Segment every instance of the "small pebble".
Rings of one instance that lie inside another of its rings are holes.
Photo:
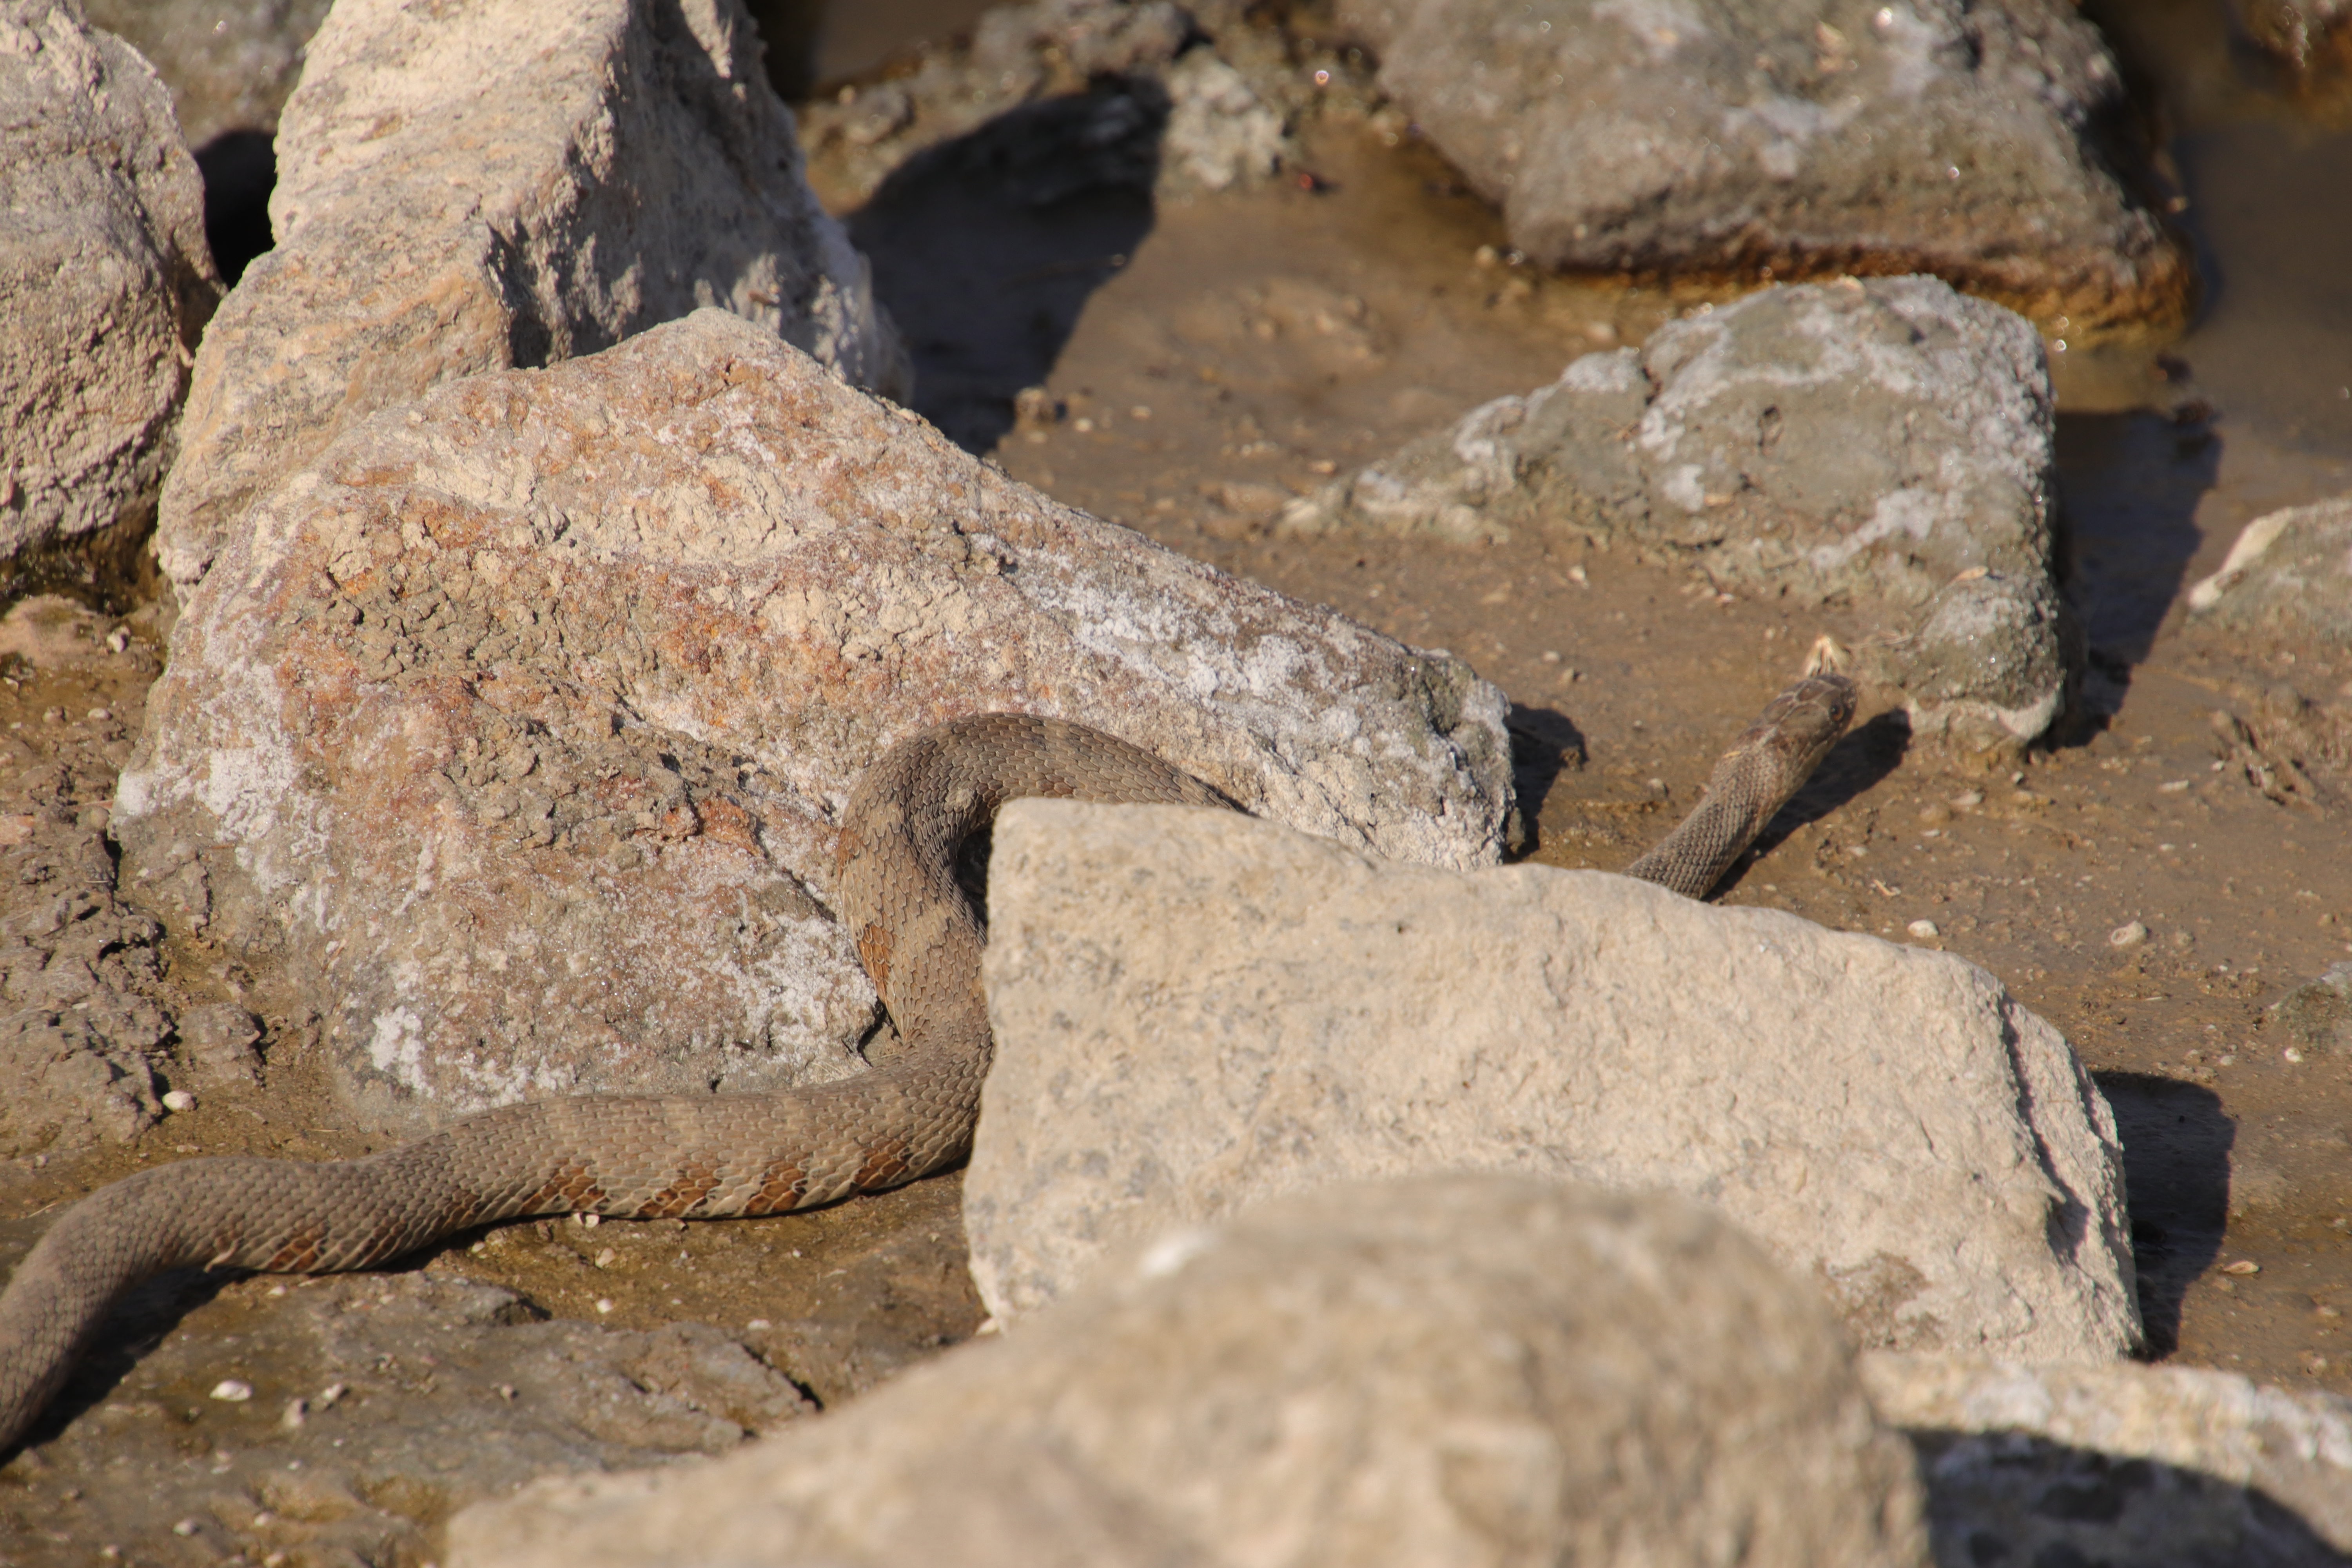
[[[595,1310],[601,1314],[610,1314],[614,1309],[614,1302],[610,1299],[599,1299],[594,1302]]]
[[[2235,1053],[2225,1053],[2218,1058],[2218,1066],[2227,1068],[2236,1065],[2237,1059]]]
[[[615,1249],[609,1247],[600,1249],[594,1259],[594,1266],[600,1268],[609,1268],[616,1258]]]
[[[199,1527],[199,1521],[194,1517],[180,1520],[172,1527],[173,1534],[183,1537],[192,1537]]]
[[[2299,1047],[2289,1046],[2282,1051],[2283,1059],[2289,1064],[2301,1064],[2305,1059],[2304,1054]]]
[[[1570,582],[1580,585],[1588,585],[1589,577],[1586,568],[1580,564],[1570,566],[1565,574]]]
[[[2121,949],[2135,947],[2146,942],[2150,934],[2147,926],[2136,919],[2116,928],[2108,933],[2107,940],[2111,947]]]
[[[2261,1271],[2261,1266],[2252,1260],[2239,1259],[2223,1266],[2221,1272],[2230,1276],[2244,1277],[2255,1275]]]
[[[194,1110],[197,1102],[195,1097],[186,1090],[173,1089],[163,1094],[162,1102],[167,1110],[176,1112],[183,1112]]]
[[[239,1379],[231,1378],[222,1380],[214,1386],[210,1393],[210,1397],[215,1400],[232,1403],[241,1403],[250,1400],[254,1392],[250,1384]]]
[[[300,1429],[305,1424],[309,1408],[307,1400],[298,1397],[289,1402],[281,1416],[280,1425],[284,1429],[290,1431]]]
[[[1952,798],[1951,804],[1955,806],[1965,809],[1979,806],[1983,804],[1984,797],[1980,790],[1969,789]]]
[[[2167,781],[2158,786],[2159,793],[2173,794],[2185,793],[2189,787],[2189,780]]]
[[[601,1225],[601,1215],[593,1213],[586,1213],[577,1215],[578,1223],[588,1228],[593,1228]]]
[[[88,717],[89,721],[102,722],[110,721],[112,717],[110,710],[102,707],[94,709],[89,710]]]
[[[106,645],[110,651],[119,655],[128,650],[131,640],[129,633],[124,628],[117,627],[109,634],[106,639]]]
[[[509,1401],[512,1401],[518,1397],[518,1392],[515,1386],[509,1384],[500,1384],[496,1385],[496,1391],[502,1399]]]
[[[348,1392],[347,1385],[340,1382],[330,1384],[320,1394],[317,1402],[320,1408],[331,1407],[343,1397]]]
[[[747,1330],[753,1331],[765,1331],[772,1327],[770,1321],[763,1318],[753,1318],[747,1322]]]
[[[1934,921],[1925,919],[1911,921],[1906,928],[1909,934],[1916,939],[1925,940],[1936,938],[1940,934],[1939,929]]]

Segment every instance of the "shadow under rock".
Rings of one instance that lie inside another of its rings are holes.
[[[2191,1283],[2206,1270],[2220,1251],[2228,1219],[2230,1162],[2235,1129],[2213,1090],[2148,1073],[2105,1072],[2093,1075],[2116,1115],[2124,1152],[2132,1239],[2147,1352],[2153,1358],[2170,1354],[2178,1346],[2183,1300]]]
[[[224,132],[193,153],[203,180],[206,240],[224,284],[234,288],[251,261],[275,246],[268,207],[277,176],[273,137],[268,132],[250,129]]]
[[[2187,572],[2202,539],[2195,517],[2200,500],[2216,483],[2223,444],[2200,405],[2190,405],[2175,416],[2147,411],[2059,416],[2056,448],[2062,520],[2059,556],[2063,590],[2081,620],[2089,649],[2083,703],[2094,723],[2118,712],[2133,666],[2145,660],[2167,613],[2183,591]]]
[[[1105,78],[1084,92],[1023,106],[908,160],[847,222],[852,238],[872,263],[876,293],[905,334],[915,367],[914,407],[951,439],[975,454],[990,451],[1013,426],[1015,395],[1045,380],[1094,290],[1123,267],[1154,223],[1152,194],[1169,107],[1157,83]]]
[[[1588,758],[1585,738],[1570,719],[1556,710],[1512,703],[1506,721],[1511,751],[1515,802],[1514,818],[1506,834],[1506,858],[1517,860],[1538,847],[1538,824],[1551,790],[1562,773],[1580,770]]]

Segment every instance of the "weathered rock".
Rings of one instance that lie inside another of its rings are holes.
[[[1126,184],[1177,197],[1264,180],[1289,151],[1284,107],[1265,82],[1244,76],[1202,34],[1192,14],[1169,0],[1038,0],[986,11],[970,37],[921,44],[910,67],[806,106],[802,121],[813,164],[822,169],[823,188],[835,207],[862,205],[888,176],[919,153],[971,136],[1012,113],[1094,88],[1104,108],[1082,136],[1022,137],[1019,118],[982,136],[985,156],[1058,165],[1033,182],[1040,203],[1086,184]]]
[[[720,304],[807,350],[860,384],[905,391],[904,349],[873,303],[864,262],[805,186],[791,119],[757,66],[758,43],[736,0],[601,0],[552,11],[492,5],[436,13],[386,0],[345,0],[311,40],[300,86],[286,106],[276,149],[282,174],[270,205],[277,247],[249,269],[206,334],[195,365],[183,454],[163,495],[157,548],[165,569],[183,588],[199,580],[251,500],[363,416],[473,371],[556,363],[705,305]]]
[[[253,509],[245,538],[189,599],[117,802],[126,889],[173,923],[280,977],[273,1017],[320,1016],[341,1088],[362,1117],[402,1125],[529,1094],[592,1089],[765,1088],[852,1070],[876,1001],[828,903],[835,818],[861,770],[887,745],[948,717],[1012,708],[1086,721],[1154,750],[1265,815],[1393,857],[1466,867],[1496,858],[1511,787],[1501,694],[1466,669],[1176,555],[1018,486],[749,322],[712,310],[552,369],[477,377],[357,430]]]
[[[2186,314],[2195,289],[2187,251],[2135,198],[2099,146],[2123,108],[2122,76],[2094,27],[2067,6],[2039,0],[1798,0],[1736,11],[1604,0],[1343,0],[1339,17],[1383,57],[1379,79],[1480,193],[1502,207],[1514,244],[1546,265],[1601,270],[1763,270],[1764,277],[1840,271],[1930,272],[2063,328]]]
[[[0,1156],[65,1154],[98,1143],[123,1141],[153,1124],[162,1112],[154,1074],[173,1025],[151,994],[160,973],[155,948],[163,930],[152,917],[117,901],[115,863],[105,833],[105,806],[124,733],[110,711],[58,717],[37,756],[11,746],[12,762],[0,768],[0,885],[16,890],[0,924]],[[46,696],[52,677],[71,678],[85,694],[105,689],[89,679],[91,662],[109,660],[103,620],[62,597],[42,595],[19,601],[0,622],[0,658],[13,681]]]
[[[2273,512],[2249,522],[2237,537],[2219,571],[2192,586],[2187,603],[2194,615],[2241,630],[2292,637],[2309,637],[2352,646],[2352,496]]]
[[[1864,1381],[1883,1420],[1908,1429],[1920,1447],[1937,1562],[1954,1563],[2129,1563],[2137,1568],[2200,1568],[2221,1564],[2336,1565],[2352,1548],[2352,1401],[2317,1392],[2291,1392],[2218,1371],[2125,1364],[2096,1368],[2012,1365],[1933,1357],[1874,1354],[1861,1358]]]
[[[201,180],[173,121],[168,95],[150,67],[126,44],[86,25],[79,0],[5,0],[0,4],[0,561],[34,547],[112,530],[136,534],[150,522],[173,446],[192,352],[220,292],[204,236]]]
[[[121,37],[148,58],[169,88],[180,126],[191,146],[200,147],[225,132],[240,130],[271,132],[301,72],[306,45],[330,9],[331,0],[85,0],[92,22]]]
[[[176,1021],[179,1050],[200,1082],[248,1085],[258,1080],[261,1059],[257,1047],[262,1032],[259,1021],[244,1008],[227,1003],[210,1003],[183,1008]]]
[[[1569,531],[1697,568],[1722,589],[1856,603],[1876,610],[1885,635],[1863,647],[1867,674],[1904,689],[1916,729],[2012,744],[2037,737],[2061,711],[2081,656],[2053,577],[2054,411],[2045,354],[2032,328],[2011,312],[1924,278],[1776,288],[1662,328],[1641,347],[1579,358],[1549,387],[1499,400],[1286,508],[1278,527],[1301,534],[1350,531],[1470,540],[1527,529]]]
[[[1694,1205],[1666,1197],[1616,1197],[1491,1174],[1339,1187],[1165,1238],[1002,1341],[962,1348],[834,1414],[717,1463],[661,1475],[549,1481],[452,1521],[449,1562],[471,1568],[705,1563],[1054,1564],[1678,1563],[1736,1559],[1752,1568],[1924,1563],[1908,1453],[1872,1422],[1838,1333],[1815,1292],[1777,1271],[1750,1242]]]
[[[2306,1050],[2324,1051],[2352,1057],[2352,960],[2334,965],[2315,980],[2296,988],[2268,1009],[2268,1016],[2287,1034],[2291,1044]]]
[[[1504,1169],[1704,1198],[1826,1287],[1865,1346],[1979,1351],[2048,1362],[2112,1360],[2139,1338],[2119,1150],[2111,1112],[2064,1040],[1973,964],[1766,910],[1710,907],[1625,878],[1529,866],[1464,873],[1391,866],[1271,824],[1219,813],[1023,801],[1006,808],[993,836],[985,978],[997,1047],[964,1192],[975,1283],[998,1316],[1024,1315],[1067,1291],[1108,1246],[1325,1181],[1453,1169]]]
[[[2248,34],[2263,46],[2292,65],[2297,71],[2315,75],[2352,68],[2352,0],[2234,0],[2232,9]]]
[[[415,1562],[431,1557],[441,1523],[456,1507],[508,1493],[543,1474],[640,1467],[727,1451],[814,1410],[793,1384],[721,1331],[698,1322],[634,1332],[576,1321],[544,1321],[511,1291],[435,1273],[288,1281],[258,1279],[234,1285],[200,1316],[232,1331],[203,1334],[163,1319],[138,1325],[163,1341],[147,1354],[105,1353],[62,1396],[74,1419],[55,1436],[37,1430],[38,1461],[15,1471],[0,1500],[0,1527],[15,1543],[36,1530],[112,1543],[129,1560],[166,1561],[196,1548],[205,1561]]]

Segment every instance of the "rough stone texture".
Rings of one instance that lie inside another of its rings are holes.
[[[1268,823],[1201,811],[1024,801],[1006,808],[994,831],[985,978],[997,1047],[964,1192],[974,1279],[993,1313],[1022,1316],[1066,1292],[1107,1247],[1322,1181],[1465,1168],[1502,1169],[1703,1197],[1826,1286],[1861,1343],[1880,1348],[1969,1350],[2048,1362],[2112,1360],[2139,1337],[2119,1150],[2111,1112],[2063,1038],[1970,963],[1765,910],[1710,907],[1625,878],[1530,866],[1464,873],[1391,866]]]
[[[1957,1564],[2118,1563],[2139,1568],[2203,1568],[2338,1564],[2352,1552],[2352,1401],[2316,1392],[2291,1392],[2218,1371],[2120,1364],[2098,1368],[2030,1366],[1876,1353],[1862,1358],[1863,1379],[1883,1420],[1908,1429],[1920,1447],[1938,1563]]]
[[[161,926],[150,916],[117,901],[115,861],[107,840],[105,803],[128,741],[119,721],[108,714],[72,724],[36,753],[12,738],[0,741],[0,885],[18,890],[11,911],[0,926],[0,1156],[51,1155],[131,1138],[162,1115],[156,1078],[173,1022],[154,997]],[[11,680],[29,683],[106,658],[100,619],[63,598],[39,595],[17,603],[0,622],[0,665]]]
[[[2290,1044],[2306,1050],[2329,1052],[2352,1058],[2352,961],[2334,964],[2318,978],[2296,988],[2268,1009],[2268,1016],[2287,1036]]]
[[[79,0],[0,0],[0,557],[1,561],[31,548],[113,529],[134,532],[148,525],[171,455],[192,352],[220,292],[204,233],[202,183],[175,124],[166,89],[135,50],[85,23]]]
[[[2184,316],[2195,290],[2189,256],[2116,175],[2099,144],[2123,110],[2123,80],[2095,29],[2066,5],[2042,0],[1808,0],[1731,8],[1645,0],[1341,0],[1340,20],[1382,55],[1380,79],[1474,186],[1502,207],[1514,243],[1544,264],[1603,271],[1773,268],[1784,276],[1822,271],[1929,272],[2074,331],[2112,321]]]
[[[1738,1562],[1750,1568],[1924,1563],[1909,1455],[1870,1419],[1841,1338],[1815,1292],[1777,1271],[1754,1245],[1695,1205],[1666,1197],[1616,1197],[1491,1174],[1335,1188],[1163,1239],[1001,1342],[962,1348],[835,1414],[718,1463],[661,1476],[554,1480],[452,1521],[452,1568],[585,1568],[606,1563],[1352,1564]]]
[[[1022,488],[741,319],[711,310],[553,369],[478,377],[370,423],[252,510],[246,537],[189,599],[117,800],[125,889],[173,923],[280,977],[283,1017],[320,1016],[341,1088],[362,1118],[403,1125],[530,1094],[594,1089],[759,1089],[851,1070],[876,1003],[828,910],[834,824],[858,773],[887,746],[947,717],[1010,709],[1091,722],[1181,764],[1252,810],[1399,858],[1468,867],[1496,858],[1511,790],[1501,694],[1465,668],[1225,575]]]
[[[66,1390],[62,1433],[36,1428],[37,1459],[12,1475],[0,1521],[121,1543],[125,1560],[321,1563],[415,1563],[432,1559],[441,1521],[457,1507],[511,1491],[541,1475],[654,1466],[677,1457],[720,1454],[814,1411],[803,1393],[730,1335],[702,1322],[635,1332],[575,1321],[547,1321],[510,1291],[436,1273],[293,1279],[259,1278],[232,1285],[201,1319],[229,1331],[206,1335],[134,1309],[139,1329],[163,1341],[134,1360],[128,1343],[103,1354]],[[245,1384],[246,1398],[222,1397],[226,1379]]]
[[[1227,40],[1203,38],[1193,15],[1166,0],[1038,0],[992,8],[982,16],[969,41],[951,39],[917,44],[909,66],[879,80],[850,85],[803,110],[804,140],[835,209],[864,205],[887,177],[919,153],[966,137],[1027,107],[1095,87],[1106,108],[1084,138],[1088,149],[1114,156],[1093,159],[1096,183],[1130,184],[1178,197],[1265,179],[1289,152],[1284,103],[1257,68],[1245,75],[1221,53]],[[1269,40],[1238,36],[1242,57],[1255,67]],[[994,157],[1006,157],[1002,128],[988,139]],[[1053,150],[1067,163],[1067,137]]]
[[[222,133],[236,130],[272,131],[302,68],[306,45],[330,9],[331,0],[86,0],[90,20],[135,46],[154,66],[170,89],[180,126],[191,147],[200,147]]]
[[[2352,0],[2233,0],[2232,8],[2249,36],[2302,72],[2314,75],[2352,68]]]
[[[769,88],[740,0],[605,0],[545,8],[478,0],[424,9],[392,0],[342,0],[310,43],[301,85],[286,105],[276,152],[282,174],[269,205],[277,247],[252,265],[207,332],[194,368],[183,452],[163,495],[157,548],[165,571],[184,588],[200,579],[252,500],[361,418],[468,372],[560,362],[705,305],[720,304],[810,352],[860,384],[905,392],[904,349],[873,302],[864,261],[807,190],[790,115]]]
[[[2219,571],[2193,586],[2187,600],[2193,615],[2244,631],[2290,637],[2314,637],[2352,647],[2352,496],[2269,513],[2245,525]]]
[[[2033,330],[2015,315],[1926,277],[1777,288],[1660,329],[1640,348],[1580,357],[1550,386],[1498,400],[1287,507],[1277,526],[1292,532],[1369,531],[1467,541],[1528,528],[1574,532],[1695,566],[1722,588],[1878,606],[1886,635],[1862,649],[1865,673],[1904,689],[1920,731],[1955,731],[1973,743],[2032,740],[2061,712],[2080,655],[2053,577],[2054,409],[2045,355]]]

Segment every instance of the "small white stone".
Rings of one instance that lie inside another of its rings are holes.
[[[748,1331],[765,1331],[772,1327],[770,1321],[763,1318],[755,1318],[749,1321],[746,1326]]]
[[[331,1407],[343,1397],[348,1391],[347,1386],[339,1381],[329,1384],[320,1394],[317,1402],[320,1408]]]
[[[2111,946],[2119,949],[2135,947],[2146,942],[2150,934],[2147,926],[2136,919],[2116,928],[2108,933],[2107,940]]]
[[[192,1517],[179,1521],[172,1527],[173,1534],[183,1537],[194,1536],[199,1527],[199,1521]]]
[[[595,1309],[599,1314],[610,1314],[614,1309],[614,1302],[610,1299],[599,1299],[594,1303]]]
[[[2289,1046],[2282,1051],[2283,1059],[2289,1064],[2301,1064],[2305,1059],[2305,1055],[2299,1047]]]
[[[1916,939],[1924,940],[1934,939],[1940,935],[1939,928],[1934,921],[1923,918],[1910,921],[1906,929],[1909,935]]]
[[[299,1430],[306,1422],[309,1405],[307,1400],[298,1397],[289,1402],[279,1422],[282,1427],[289,1431]]]
[[[210,1392],[210,1397],[215,1400],[232,1403],[241,1403],[250,1400],[254,1392],[250,1384],[239,1379],[231,1378],[219,1381]]]
[[[183,1112],[194,1110],[197,1102],[194,1095],[185,1090],[174,1089],[163,1094],[162,1102],[165,1109],[174,1112]]]

